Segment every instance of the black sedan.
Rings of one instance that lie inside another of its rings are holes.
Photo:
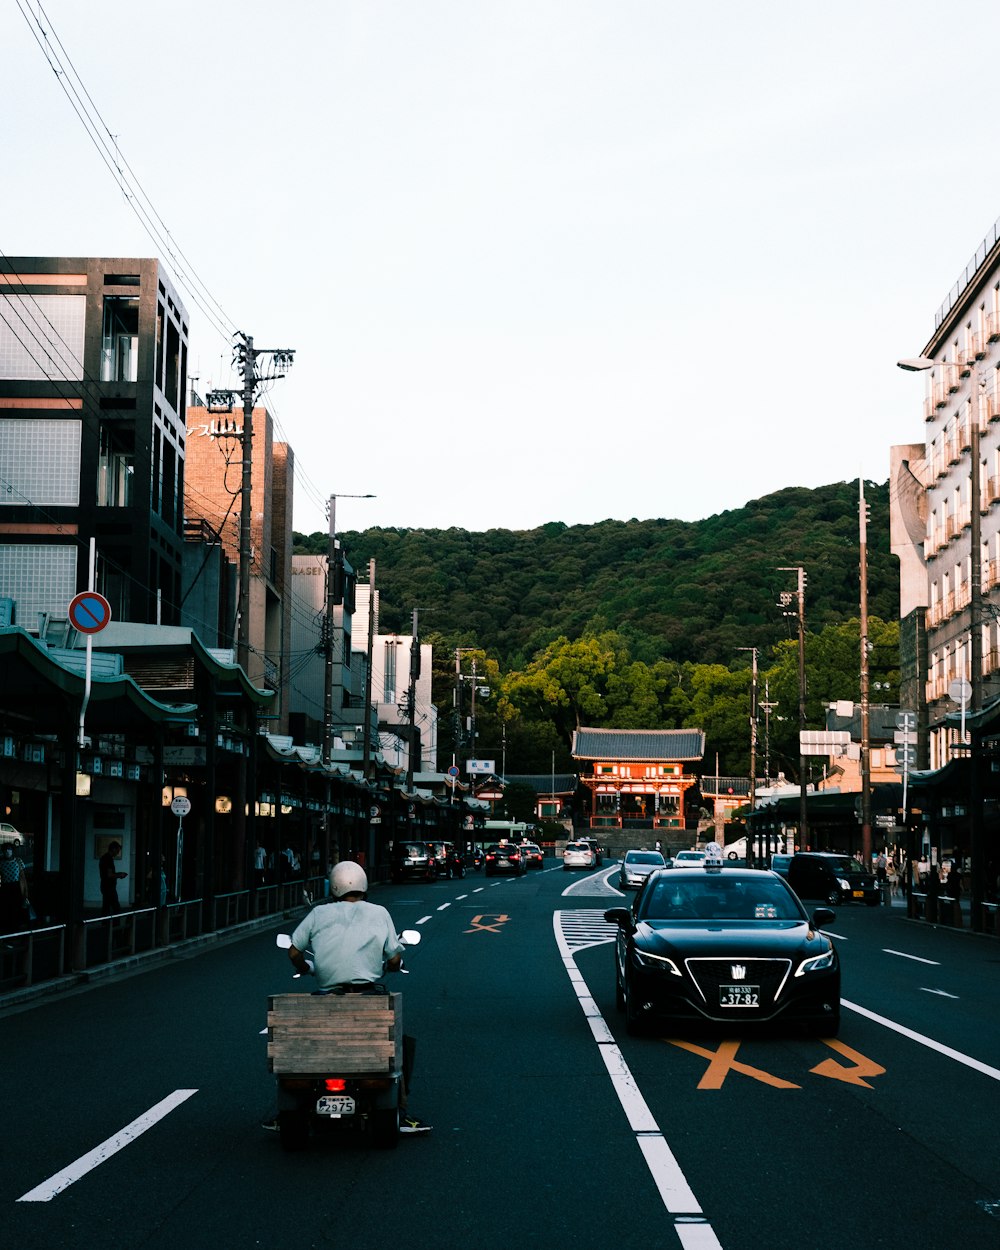
[[[510,843],[500,843],[489,846],[486,850],[484,859],[485,875],[489,876],[504,873],[509,873],[516,876],[523,875],[527,869],[527,861],[520,847]]]
[[[709,866],[655,871],[648,877],[631,907],[606,910],[604,919],[618,926],[616,945],[616,1006],[625,1013],[627,1030],[635,1035],[656,1024],[797,1024],[822,1037],[836,1036],[840,1015],[840,967],[835,945],[819,928],[835,919],[832,910],[819,907],[810,918],[788,883],[772,872]]]

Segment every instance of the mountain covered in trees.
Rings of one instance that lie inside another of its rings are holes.
[[[441,750],[448,752],[455,648],[472,648],[481,653],[477,671],[486,674],[491,694],[478,710],[476,751],[514,751],[507,772],[548,771],[553,750],[564,766],[573,729],[580,724],[632,727],[704,727],[710,753],[719,753],[721,771],[746,774],[751,654],[757,650],[759,698],[775,704],[772,738],[779,769],[794,775],[798,762],[797,569],[804,569],[809,724],[821,725],[824,702],[859,697],[859,502],[857,481],[814,488],[788,488],[694,523],[668,519],[616,521],[570,526],[555,521],[532,530],[494,529],[484,532],[377,528],[338,534],[351,564],[363,573],[374,559],[382,632],[409,633],[413,607],[418,607],[421,640],[434,643],[442,717]],[[888,484],[866,483],[869,631],[873,688],[891,702],[898,681],[898,567],[889,550]],[[328,534],[295,535],[297,553],[326,553]]]

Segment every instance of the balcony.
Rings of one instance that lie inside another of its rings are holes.
[[[945,407],[950,403],[951,395],[949,389],[942,382],[936,382],[932,384],[931,393],[931,401],[935,409],[941,409]]]
[[[943,380],[944,386],[949,394],[953,394],[959,390],[961,386],[961,375],[960,368],[957,364],[951,363],[944,363],[941,367],[943,374]]]
[[[960,440],[956,437],[952,437],[945,441],[944,450],[944,459],[950,467],[960,463],[962,456],[962,451],[960,445]]]
[[[1000,340],[1000,312],[993,312],[987,315],[986,322],[986,337],[988,342],[994,342]]]

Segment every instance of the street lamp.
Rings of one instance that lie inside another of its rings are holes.
[[[328,506],[329,533],[326,580],[325,648],[324,718],[323,763],[330,764],[333,739],[333,696],[335,661],[336,657],[334,608],[338,602],[343,602],[340,572],[341,566],[336,536],[336,498],[367,499],[377,498],[374,494],[330,494]],[[373,612],[374,604],[369,602],[369,613]]]
[[[970,469],[969,497],[970,511],[970,583],[969,588],[971,709],[973,716],[969,748],[970,790],[969,836],[970,840],[972,928],[979,930],[982,923],[982,904],[985,894],[985,867],[983,863],[982,826],[977,735],[974,715],[981,710],[983,678],[982,629],[981,455],[980,448],[981,422],[981,394],[986,385],[980,374],[978,359],[970,352],[970,418],[969,433]],[[900,360],[897,367],[909,372],[922,372],[939,366],[939,362],[925,356]]]

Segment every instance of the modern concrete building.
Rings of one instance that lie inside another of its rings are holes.
[[[15,623],[36,631],[40,615],[65,620],[71,598],[89,586],[90,547],[96,551],[95,588],[109,600],[114,620],[178,624],[182,592],[185,431],[184,414],[188,345],[188,314],[158,261],[153,259],[8,257],[0,259],[0,578],[0,597],[12,599]]]

